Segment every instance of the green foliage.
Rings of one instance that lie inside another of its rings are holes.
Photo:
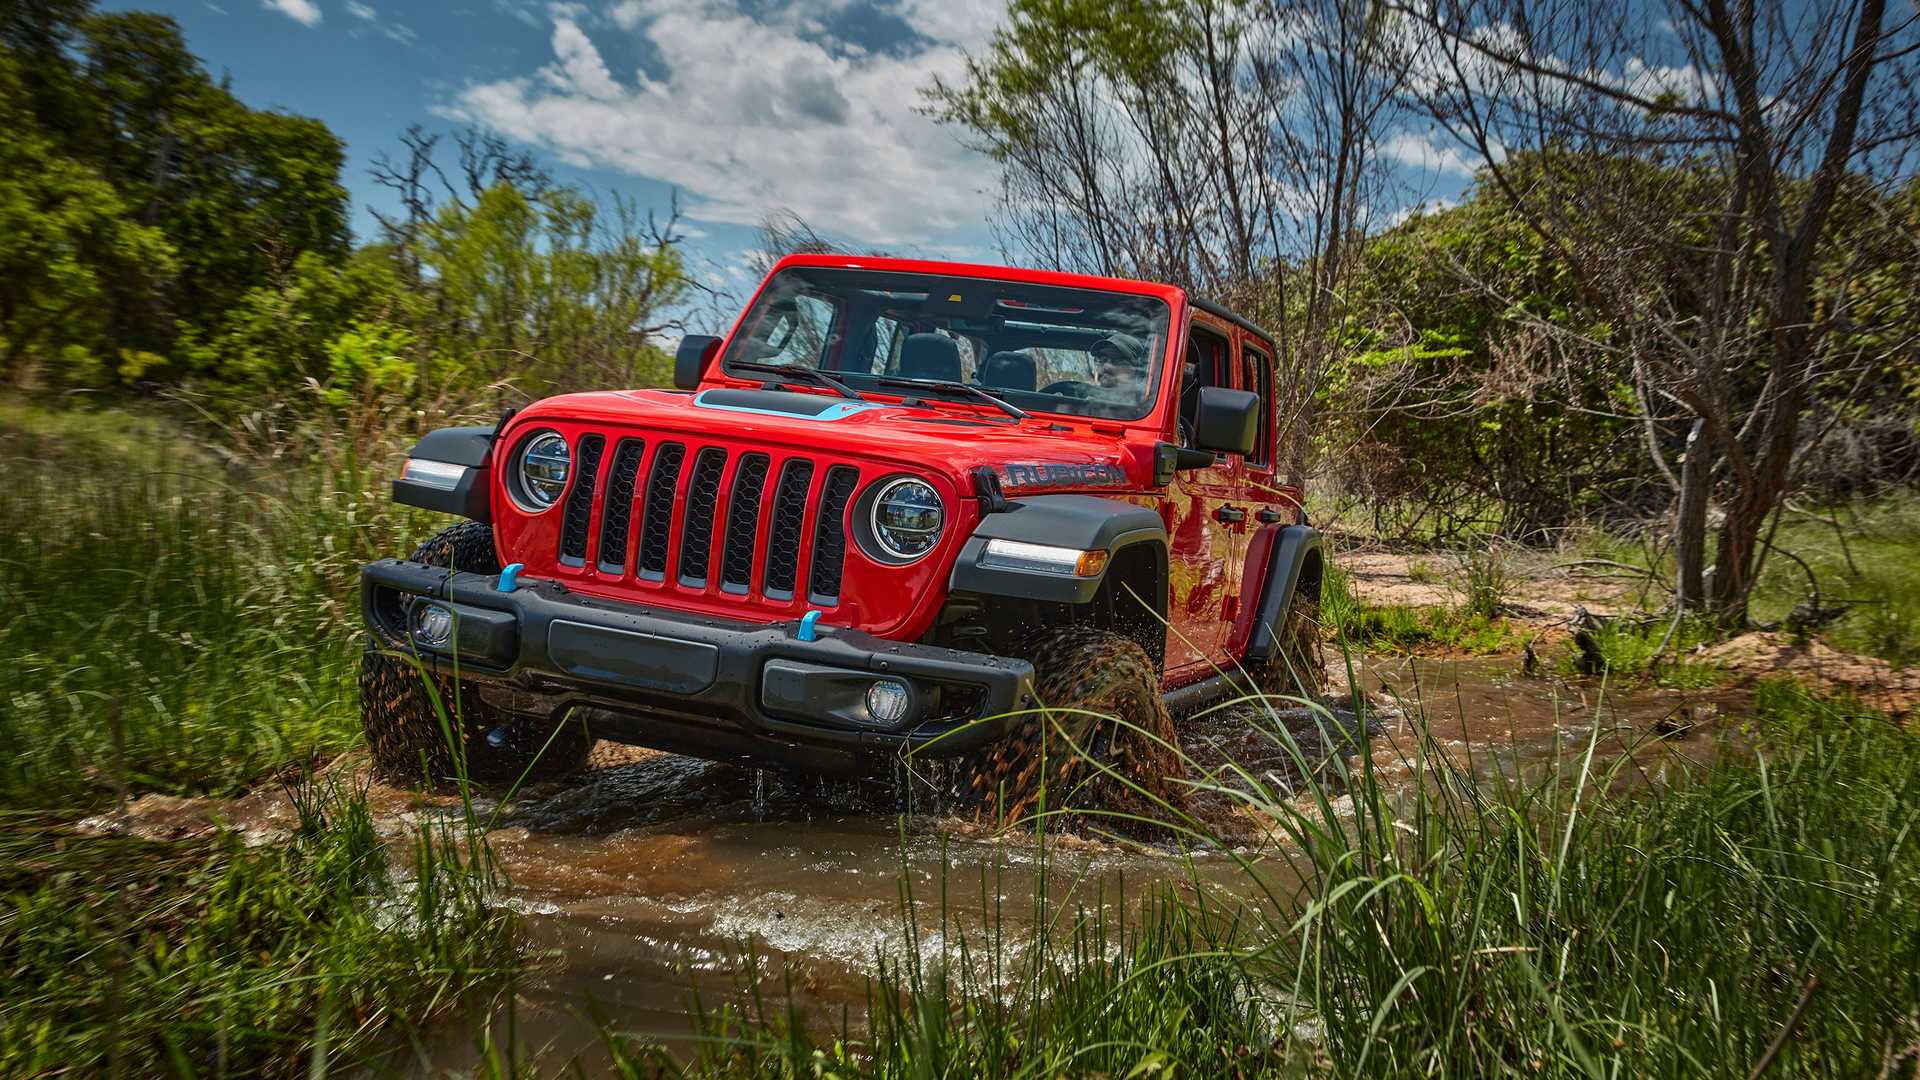
[[[513,380],[530,393],[557,387],[642,385],[664,381],[666,357],[645,344],[647,323],[688,294],[689,284],[680,255],[666,235],[647,233],[631,205],[616,201],[608,211],[572,189],[556,188],[532,196],[512,185],[498,184],[481,191],[472,206],[457,202],[445,208],[426,229],[420,251],[423,273],[434,282],[445,307],[455,313],[440,330],[445,346],[465,358],[477,377],[490,381]]]
[[[347,250],[347,194],[338,181],[342,143],[317,121],[247,108],[200,67],[169,18],[143,13],[94,14],[89,3],[43,4],[0,27],[0,125],[9,133],[0,153],[0,376],[18,383],[97,387],[158,374],[153,358],[170,354],[179,335],[216,322],[252,288],[308,253],[338,260]]]
[[[177,387],[217,421],[261,410],[336,413],[374,400],[417,408],[492,398],[504,384],[520,394],[663,382],[668,358],[649,339],[690,289],[676,234],[621,200],[602,205],[573,189],[552,186],[529,162],[472,170],[474,190],[435,209],[425,193],[421,220],[390,230],[389,242],[350,252],[340,140],[318,121],[248,107],[209,77],[169,18],[139,12],[100,14],[76,0],[0,20],[0,198],[0,380],[21,388],[112,390],[139,382]]]
[[[1687,657],[1697,646],[1718,640],[1723,632],[1708,618],[1689,615],[1675,627],[1670,620],[1626,617],[1604,619],[1586,634],[1601,659],[1602,673],[1619,683],[1651,678],[1664,686],[1686,689],[1700,689],[1723,684],[1726,672],[1712,665],[1688,661]],[[1559,665],[1564,674],[1577,673],[1580,652],[1576,644],[1570,643]]]
[[[0,1074],[287,1075],[316,1060],[350,1062],[497,980],[517,962],[512,918],[497,902],[500,882],[472,820],[423,828],[393,874],[387,841],[376,835],[364,793],[312,775],[310,765],[356,745],[357,566],[427,532],[425,516],[384,499],[388,460],[363,470],[348,450],[304,455],[324,464],[239,464],[185,439],[168,421],[130,412],[55,414],[0,403],[0,464],[13,479],[1,490],[0,629]],[[300,820],[294,834],[257,847],[236,835],[158,842],[73,829],[72,819],[92,812],[110,825],[120,792],[228,795],[263,785],[268,797],[281,776]]]
[[[1482,654],[1508,651],[1519,647],[1526,637],[1516,625],[1496,614],[1438,607],[1378,606],[1365,603],[1353,595],[1349,576],[1336,565],[1328,569],[1323,578],[1319,617],[1331,638],[1355,649],[1380,654],[1404,654],[1430,652]]]
[[[1457,575],[1460,592],[1464,598],[1464,609],[1468,615],[1486,619],[1494,618],[1504,610],[1515,576],[1510,560],[1512,555],[1499,540],[1474,543],[1461,552],[1457,559]]]
[[[0,129],[8,133],[0,142],[0,376],[35,358],[44,363],[46,377],[62,383],[100,379],[106,365],[109,298],[120,290],[147,288],[173,271],[174,250],[161,231],[135,221],[115,187],[88,164],[60,155],[52,140],[40,133],[28,108],[21,66],[6,50],[0,50]]]
[[[383,1027],[421,1025],[467,992],[493,984],[515,957],[512,915],[491,903],[497,880],[449,855],[456,838],[446,830],[420,833],[405,887],[392,876],[363,793],[309,778],[295,800],[301,822],[291,839],[253,848],[237,835],[162,841],[76,832],[27,814],[0,813],[0,1070],[12,1077],[49,1074],[204,1075],[288,1074],[316,1059],[353,1060],[373,1048]]]
[[[1379,535],[1456,542],[1486,533],[1530,539],[1578,520],[1644,504],[1653,491],[1643,445],[1633,440],[1632,399],[1612,345],[1614,332],[1583,304],[1567,270],[1491,184],[1482,181],[1459,206],[1421,213],[1370,240],[1338,356],[1321,389],[1331,425],[1320,434],[1324,446],[1344,448],[1334,461],[1339,482]],[[1553,338],[1536,327],[1544,322],[1565,332]]]
[[[0,460],[15,479],[0,489],[6,556],[0,563],[0,712],[0,804],[81,809],[97,806],[113,789],[104,763],[124,754],[126,777],[140,791],[233,793],[293,762],[346,749],[358,739],[355,683],[358,566],[426,533],[423,513],[393,506],[378,489],[388,471],[365,468],[346,453],[333,468],[281,466],[278,473],[227,465],[163,427],[152,428],[124,415],[48,414],[9,408],[0,412]],[[118,712],[122,748],[114,752],[106,718]]]
[[[1810,569],[1820,589],[1822,606],[1845,610],[1837,620],[1820,629],[1820,636],[1836,648],[1883,658],[1900,667],[1920,662],[1920,544],[1920,500],[1905,494],[1842,504],[1818,511],[1791,510],[1784,513],[1772,544],[1808,564],[1806,569],[1784,554],[1769,557],[1756,588],[1752,614],[1758,622],[1783,621],[1792,610],[1811,598]]]

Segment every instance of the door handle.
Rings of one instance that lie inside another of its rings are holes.
[[[1222,506],[1215,509],[1212,515],[1216,521],[1224,523],[1240,523],[1246,519],[1246,512],[1242,509],[1230,506]]]
[[[1265,524],[1275,524],[1285,520],[1285,515],[1281,512],[1271,508],[1262,508],[1256,512],[1256,517],[1259,522]]]

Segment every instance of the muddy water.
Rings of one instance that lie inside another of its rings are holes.
[[[615,1029],[671,1037],[688,1033],[695,999],[706,1008],[745,1001],[750,958],[757,958],[758,987],[783,1004],[789,984],[796,1003],[832,1018],[861,1013],[868,979],[882,960],[937,956],[961,933],[973,947],[998,939],[1003,959],[1016,962],[1035,923],[1036,888],[1047,890],[1046,911],[1070,904],[1129,907],[1152,881],[1246,897],[1262,887],[1286,894],[1294,887],[1288,861],[1225,799],[1202,800],[1200,808],[1228,843],[1195,848],[1070,837],[1039,845],[1031,836],[993,836],[960,819],[904,803],[891,785],[819,786],[738,768],[602,744],[592,769],[567,785],[529,793],[502,812],[490,845],[507,871],[530,949],[544,957],[516,988],[510,1009],[451,1016],[415,1044],[423,1072],[470,1066],[479,1032],[511,1022],[515,1039],[554,1063],[598,1056],[597,1018]],[[1598,684],[1523,677],[1511,660],[1367,660],[1354,674],[1365,697],[1376,704],[1368,747],[1387,782],[1411,785],[1415,758],[1436,749],[1476,774],[1539,770],[1549,761],[1596,747],[1602,761],[1633,754],[1633,777],[1711,752],[1715,716],[1733,704],[1724,694],[1604,693]],[[1198,772],[1223,773],[1227,761],[1280,786],[1298,782],[1297,759],[1242,706],[1214,711],[1186,722],[1182,741]],[[380,826],[399,841],[425,818],[459,813],[453,801],[376,787],[370,792]],[[221,808],[217,817],[263,837],[292,823],[284,797],[264,792]],[[157,836],[195,830],[209,818],[205,805],[148,801],[135,809],[136,828]],[[1338,731],[1322,734],[1304,712],[1284,715],[1308,761],[1356,747]],[[921,932],[904,930],[905,903],[912,903]],[[1411,717],[1423,717],[1432,741],[1417,739]],[[1642,744],[1656,728],[1670,737],[1650,749]],[[1347,732],[1361,727],[1342,709]]]
[[[798,1004],[837,1019],[845,1006],[857,1017],[876,964],[912,953],[933,957],[959,932],[977,945],[997,937],[1007,958],[1016,960],[1034,923],[1035,889],[1043,885],[1054,902],[1130,906],[1149,882],[1168,881],[1245,896],[1258,886],[1286,892],[1294,880],[1281,853],[1245,845],[1247,832],[1220,800],[1211,807],[1223,833],[1241,837],[1237,850],[1189,849],[1077,838],[1039,846],[1031,837],[994,837],[949,816],[908,812],[889,791],[800,785],[764,774],[675,757],[615,750],[579,783],[529,802],[492,835],[494,848],[510,872],[531,945],[552,955],[519,987],[512,1013],[516,1035],[557,1061],[594,1053],[599,1038],[583,1017],[596,1014],[616,1028],[670,1036],[688,1030],[690,1006],[742,1001],[748,956],[760,959],[760,988],[784,1000],[787,972]],[[1408,715],[1423,715],[1435,746],[1475,773],[1537,770],[1552,758],[1585,752],[1591,738],[1603,761],[1638,747],[1639,771],[1671,767],[1675,756],[1705,756],[1724,695],[1667,693],[1607,694],[1598,684],[1527,678],[1503,660],[1370,660],[1356,672],[1362,691],[1380,707],[1370,746],[1384,775],[1407,777],[1421,748]],[[1254,725],[1244,705],[1196,717],[1184,729],[1183,746],[1202,771],[1232,760],[1252,774],[1284,782],[1299,775],[1292,753]],[[466,1016],[445,1024],[430,1043],[436,1068],[459,1067],[470,1052],[478,1020]],[[1328,745],[1303,713],[1288,716],[1309,761]],[[911,897],[922,930],[916,940],[903,929],[903,899]],[[1651,752],[1643,744],[1655,728],[1670,736]],[[1264,882],[1250,881],[1245,860],[1255,861]]]

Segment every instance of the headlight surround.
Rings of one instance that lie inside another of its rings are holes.
[[[932,551],[937,544],[945,525],[945,507],[938,493],[929,483],[915,477],[898,477],[880,483],[869,503],[868,518],[869,534],[880,555],[889,561],[904,563],[915,561]]]
[[[565,437],[551,430],[536,433],[524,443],[516,458],[510,490],[522,508],[537,513],[552,507],[564,494],[571,471],[571,452]]]

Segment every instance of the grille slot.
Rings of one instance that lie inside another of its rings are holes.
[[[736,474],[728,512],[721,580],[722,588],[731,592],[746,593],[750,587],[759,511],[770,462],[768,455],[755,453],[742,456]]]
[[[578,447],[578,471],[567,497],[563,513],[560,560],[564,565],[584,566],[588,546],[589,530],[599,466],[605,439],[599,434],[588,434],[581,437]]]
[[[696,588],[706,586],[714,528],[714,514],[727,455],[723,449],[710,447],[703,450],[696,456],[692,469],[684,512],[685,516],[678,574],[681,583]]]
[[[622,439],[617,443],[608,479],[607,493],[603,505],[602,528],[598,553],[598,564],[601,572],[617,575],[625,574],[628,543],[631,533],[638,470],[644,453],[644,442],[636,439]]]
[[[844,520],[847,507],[858,481],[858,469],[843,465],[830,468],[823,483],[819,513],[815,527],[810,575],[810,602],[830,606],[839,602],[847,540]]]
[[[814,471],[813,462],[803,459],[789,459],[781,470],[776,490],[768,538],[764,592],[770,599],[791,599],[795,590],[807,496]]]
[[[637,572],[640,577],[658,581],[665,577],[675,504],[674,498],[685,452],[684,444],[664,443],[657,447],[648,481],[637,562]]]

